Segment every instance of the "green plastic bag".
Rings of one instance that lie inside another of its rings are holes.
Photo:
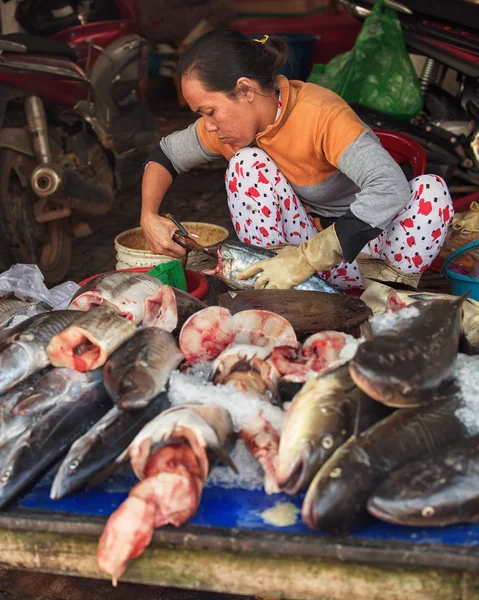
[[[184,271],[181,263],[178,259],[174,259],[165,263],[161,263],[146,273],[149,274],[159,279],[163,283],[184,291],[187,291],[187,285]]]
[[[350,104],[357,103],[401,119],[408,120],[417,115],[422,108],[422,98],[419,80],[406,48],[399,20],[394,10],[387,8],[382,10],[383,0],[378,0],[367,18],[351,51],[338,55],[325,65],[318,64],[314,66],[308,81],[333,90]]]

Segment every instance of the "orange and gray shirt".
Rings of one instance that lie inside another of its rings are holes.
[[[289,80],[279,75],[277,84],[281,92],[282,110],[274,123],[256,135],[254,143],[271,157],[291,185],[300,200],[309,205],[313,213],[320,217],[323,226],[333,222],[346,259],[351,262],[359,253],[367,242],[377,236],[406,204],[410,194],[409,185],[401,169],[381,145],[377,137],[357,116],[347,103],[333,92],[313,84]],[[222,143],[213,131],[208,133],[204,119],[200,118],[188,128],[165,137],[151,153],[148,160],[160,163],[174,176],[179,173],[185,172],[198,165],[222,157],[230,160],[240,148]]]

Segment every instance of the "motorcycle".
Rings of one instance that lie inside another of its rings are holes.
[[[141,167],[150,147],[154,130],[153,116],[145,101],[147,73],[148,43],[138,33],[136,6],[133,0],[122,0],[115,4],[119,19],[88,21],[88,12],[81,12],[82,2],[73,4],[80,10],[65,10],[66,2],[60,3],[43,19],[40,11],[32,12],[32,0],[21,0],[17,7],[17,16],[22,22],[21,11],[29,7],[30,30],[51,35],[45,38],[25,31],[0,36],[0,261],[2,270],[17,262],[38,264],[48,283],[63,280],[70,264],[72,237],[87,236],[112,208],[115,193],[141,178]]]
[[[477,191],[479,184],[479,4],[466,0],[453,3],[442,0],[430,3],[425,0],[386,0],[385,5],[396,10],[400,20],[407,48],[410,54],[420,55],[425,60],[420,79],[424,104],[422,112],[408,123],[360,105],[353,105],[354,109],[369,126],[403,132],[424,146],[428,160],[428,171],[439,175],[447,181],[452,192],[457,194]],[[368,16],[374,0],[339,0],[350,14],[361,20]],[[453,73],[452,88],[449,75]]]

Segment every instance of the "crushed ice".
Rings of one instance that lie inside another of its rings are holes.
[[[206,367],[198,366],[192,373],[191,369],[186,373],[174,372],[170,378],[169,397],[173,406],[188,404],[215,404],[226,408],[230,413],[235,431],[237,432],[246,427],[250,420],[257,416],[261,412],[277,431],[281,431],[285,413],[281,408],[274,406],[255,397],[240,392],[228,385],[214,385],[207,381]],[[238,470],[237,475],[230,467],[219,466],[215,467],[210,474],[207,481],[207,486],[215,485],[225,488],[263,489],[264,474],[258,462],[249,452],[242,441],[238,439],[231,453],[231,457]]]
[[[417,318],[420,314],[419,309],[413,305],[394,311],[388,311],[382,314],[374,316],[369,319],[373,333],[376,334],[389,330],[395,329],[400,323]]]
[[[458,354],[454,368],[454,376],[462,397],[462,403],[461,407],[457,409],[455,414],[464,424],[470,435],[479,434],[479,355],[471,356],[463,354]]]

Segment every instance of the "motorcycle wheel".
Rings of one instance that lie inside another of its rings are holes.
[[[47,283],[56,283],[64,278],[69,268],[71,256],[71,234],[68,219],[61,219],[39,224],[35,221],[33,208],[37,198],[30,186],[30,174],[35,166],[35,161],[27,156],[8,149],[0,149],[0,207],[3,221],[0,233],[2,240],[1,266],[4,269],[16,263],[37,264],[42,272]]]

